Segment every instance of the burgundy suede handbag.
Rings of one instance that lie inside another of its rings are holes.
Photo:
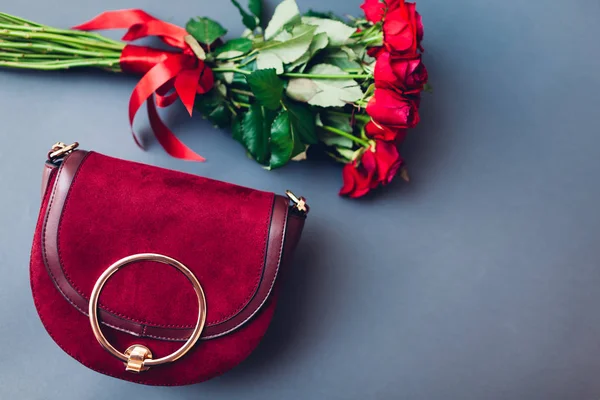
[[[44,168],[41,208],[33,242],[30,267],[31,283],[35,306],[48,333],[66,353],[93,370],[121,379],[149,385],[185,385],[204,381],[224,373],[244,360],[258,345],[272,318],[278,292],[280,266],[288,263],[300,237],[308,210],[305,200],[287,192],[289,198],[183,173],[108,157],[98,153],[77,150],[77,144],[57,143],[51,150]]]

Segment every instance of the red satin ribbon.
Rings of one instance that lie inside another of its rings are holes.
[[[120,57],[121,70],[129,73],[144,74],[134,89],[129,102],[129,119],[135,141],[141,147],[133,130],[133,123],[136,113],[145,101],[151,126],[157,139],[167,153],[174,157],[186,160],[197,161],[206,160],[180,141],[162,121],[156,107],[167,107],[180,98],[191,117],[196,94],[208,93],[214,83],[214,77],[211,69],[201,60],[197,58],[183,38],[188,34],[185,29],[157,19],[143,11],[134,9],[104,12],[93,19],[72,29],[82,30],[129,29],[122,39],[127,42],[150,36],[157,36],[165,43],[182,51],[173,52],[132,45],[125,46]]]

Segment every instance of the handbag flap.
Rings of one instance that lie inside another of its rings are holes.
[[[177,259],[188,267],[200,281],[207,300],[207,317],[202,339],[222,336],[240,327],[259,311],[271,293],[279,269],[289,206],[284,197],[191,175],[113,158],[92,152],[75,151],[64,160],[58,172],[41,232],[44,263],[57,288],[72,305],[86,315],[89,296],[98,277],[112,264],[123,257],[140,253],[158,253]],[[194,327],[198,310],[197,301],[192,286],[180,272],[163,264],[146,261],[132,264],[121,270],[108,281],[100,295],[99,314],[102,324],[139,336],[168,340],[186,340]]]

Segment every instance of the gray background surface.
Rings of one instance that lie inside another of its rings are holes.
[[[600,29],[600,3],[596,0],[557,1],[419,0],[418,7],[425,21],[425,58],[436,93],[423,99],[423,123],[410,134],[403,151],[413,179],[410,185],[400,182],[360,202],[336,197],[342,180],[339,167],[315,161],[268,173],[245,157],[243,149],[226,134],[213,129],[198,116],[188,119],[182,111],[169,110],[170,126],[192,147],[210,160],[196,165],[171,159],[155,144],[146,153],[137,149],[129,136],[126,108],[136,78],[99,72],[35,73],[0,71],[1,196],[0,201],[0,399],[8,399],[434,399],[600,399],[600,245],[599,179]],[[40,172],[48,146],[59,139],[112,155],[277,192],[290,188],[308,197],[313,210],[270,332],[257,351],[237,369],[208,383],[182,388],[138,387],[91,372],[62,352],[45,333],[32,304],[28,275],[29,250],[39,204]],[[71,26],[108,9],[140,7],[161,18],[182,24],[192,15],[207,15],[222,22],[234,37],[243,30],[236,10],[226,0],[116,0],[0,1],[1,10],[60,27]],[[299,0],[301,8],[328,9],[358,15],[360,0]]]

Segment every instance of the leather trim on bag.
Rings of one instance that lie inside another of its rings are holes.
[[[66,157],[59,168],[44,220],[42,232],[42,254],[45,266],[56,287],[66,300],[83,314],[87,316],[88,300],[73,287],[65,275],[60,260],[58,250],[58,230],[62,214],[71,185],[89,153],[79,150]],[[250,320],[263,306],[271,293],[275,283],[282,257],[289,208],[287,198],[275,195],[274,198],[264,265],[260,282],[253,296],[241,310],[225,321],[204,328],[201,339],[210,339],[222,336],[234,331]],[[140,323],[114,314],[99,306],[99,317],[102,324],[136,336],[173,341],[186,341],[194,328],[170,328]]]
[[[56,165],[54,165],[48,162],[47,161],[44,165],[43,170],[42,177],[41,194],[43,200],[43,198],[45,193],[53,171],[57,169]]]

